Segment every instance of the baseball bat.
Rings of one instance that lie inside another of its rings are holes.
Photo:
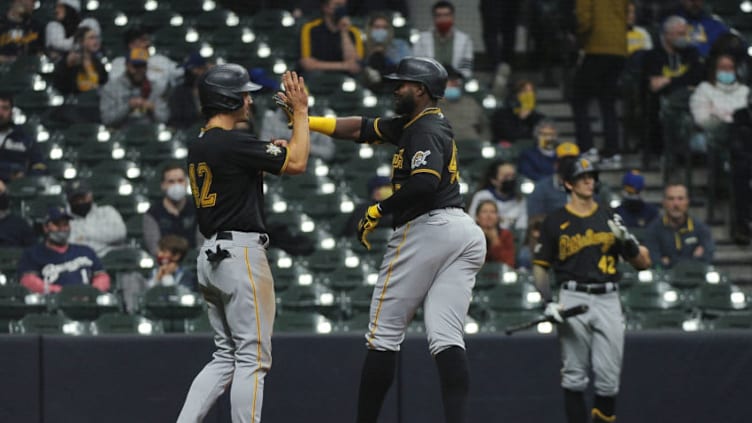
[[[543,322],[552,322],[555,320],[551,317],[542,316],[531,321],[507,327],[505,330],[506,335],[511,335],[516,332],[533,327]],[[560,312],[561,317],[565,319],[574,316],[582,314],[588,311],[589,307],[585,304],[581,304],[565,309]]]

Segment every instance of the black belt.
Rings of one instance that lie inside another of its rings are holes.
[[[573,281],[567,281],[561,284],[561,289],[599,295],[618,291],[618,284],[613,282],[599,283],[587,284],[589,283],[580,283]]]
[[[228,231],[220,231],[222,232],[218,232],[215,239],[218,240],[233,240],[233,237],[232,232]],[[266,244],[264,243],[268,242],[268,238],[267,234],[260,234],[259,237],[259,242],[262,244]]]

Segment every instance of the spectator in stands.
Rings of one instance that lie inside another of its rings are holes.
[[[455,6],[449,1],[439,0],[432,7],[434,29],[422,32],[413,48],[413,56],[433,58],[445,66],[451,66],[458,70],[466,78],[471,78],[473,73],[474,53],[472,39],[464,32],[454,27],[455,13]]]
[[[516,167],[512,162],[501,160],[491,163],[484,176],[482,189],[474,194],[467,212],[472,216],[476,215],[477,208],[481,201],[489,199],[496,201],[500,220],[500,227],[512,230],[526,230],[528,217],[527,212],[526,199],[519,193]]]
[[[567,203],[567,195],[559,169],[564,169],[563,162],[567,160],[573,160],[579,156],[580,151],[576,144],[569,142],[565,142],[558,145],[555,152],[556,158],[554,165],[555,173],[551,174],[540,179],[536,183],[533,191],[527,198],[527,213],[530,218],[542,216],[546,216],[553,211],[562,207]]]
[[[367,16],[375,12],[379,12],[387,10],[399,12],[403,17],[408,18],[409,16],[409,11],[407,3],[407,0],[348,0],[348,10],[355,16]]]
[[[644,177],[636,170],[630,170],[625,173],[622,180],[622,199],[621,203],[614,211],[621,216],[625,224],[629,228],[644,228],[648,225],[658,216],[659,212],[656,206],[645,201],[642,197],[641,193],[644,188],[645,182]]]
[[[752,197],[752,157],[752,113],[752,107],[747,107],[734,112],[730,150],[732,192],[734,208],[734,220],[731,226],[732,238],[738,245],[749,245],[752,240],[752,233],[750,229]]]
[[[654,265],[670,268],[681,260],[697,260],[710,263],[713,258],[715,247],[710,228],[704,223],[690,216],[688,212],[689,206],[688,190],[683,184],[671,183],[665,187],[663,203],[663,216],[655,219],[646,227],[644,244],[649,250],[652,261]]]
[[[85,26],[95,31],[96,35],[101,35],[101,29],[97,20],[91,17],[82,18],[80,14],[81,10],[81,5],[80,0],[58,0],[55,9],[55,19],[47,24],[45,31],[45,45],[49,55],[54,59],[58,59],[71,50],[74,46],[74,36],[79,27]]]
[[[497,142],[514,142],[521,139],[530,139],[534,137],[534,129],[545,116],[536,110],[536,98],[535,87],[532,81],[524,79],[515,83],[513,93],[506,101],[504,105],[496,110],[491,120],[493,135],[493,139]]]
[[[341,231],[340,236],[345,237],[353,236],[357,234],[357,226],[359,221],[363,216],[368,207],[376,202],[382,201],[391,196],[393,192],[393,188],[389,177],[373,176],[368,181],[366,185],[366,191],[368,195],[368,199],[358,204],[353,211]],[[391,227],[393,218],[391,215],[386,215],[381,218],[386,220],[384,227]]]
[[[100,206],[94,203],[92,188],[86,180],[78,180],[70,183],[66,190],[70,219],[70,238],[73,243],[86,245],[95,251],[98,256],[103,257],[114,247],[124,244],[126,236],[126,228],[122,217],[118,211],[111,205]]]
[[[521,0],[481,0],[479,5],[481,17],[482,33],[486,56],[490,61],[493,71],[497,73],[502,72],[501,66],[508,67],[503,72],[511,73],[511,65],[514,57],[516,38],[518,13],[522,2]]]
[[[602,1],[592,0],[576,0],[577,34],[580,45],[585,54],[575,73],[572,89],[572,107],[574,115],[576,138],[580,149],[594,157],[597,152],[594,145],[589,112],[590,100],[597,99],[599,107],[604,138],[604,148],[598,156],[606,162],[620,163],[619,129],[615,106],[620,94],[617,81],[623,70],[627,53],[627,0]]]
[[[0,179],[0,248],[11,247],[28,247],[36,241],[36,236],[33,230],[27,221],[14,213],[10,208],[10,196],[7,187],[4,182]]]
[[[43,26],[32,16],[34,11],[34,0],[10,0],[6,14],[0,17],[0,64],[13,62],[18,56],[25,55],[36,55],[42,53],[44,48],[43,37],[44,33]]]
[[[111,78],[101,91],[100,108],[102,121],[106,126],[121,127],[128,124],[161,123],[168,122],[169,110],[165,97],[153,89],[152,81],[147,78],[147,66],[149,55],[147,50],[135,47],[128,52],[126,71],[122,76]]]
[[[627,24],[628,31],[627,34],[627,51],[629,56],[638,51],[649,50],[653,50],[653,44],[652,37],[648,31],[643,27],[636,24],[636,6],[634,1],[630,1],[628,5]]]
[[[147,283],[147,287],[160,286],[168,286],[181,285],[193,291],[197,291],[197,278],[194,272],[183,267],[181,263],[189,250],[189,243],[187,239],[176,235],[169,234],[159,240],[156,258],[158,267],[155,268],[151,277]]]
[[[533,181],[537,181],[545,177],[555,173],[556,149],[559,144],[558,133],[552,120],[542,120],[536,126],[534,131],[537,142],[537,146],[524,150],[521,154],[518,160],[518,165],[519,173]]]
[[[722,22],[706,11],[704,7],[705,0],[681,0],[679,8],[676,10],[675,15],[680,16],[686,20],[688,27],[688,37],[689,43],[696,48],[702,57],[708,57],[712,46],[719,37],[729,32],[729,28]]]
[[[21,284],[31,291],[38,293],[58,293],[65,285],[89,284],[104,292],[108,291],[110,287],[110,277],[105,271],[96,253],[90,247],[69,243],[70,229],[69,222],[71,218],[62,207],[54,207],[49,209],[48,215],[44,225],[45,241],[25,250],[18,264],[17,274]]]
[[[171,88],[179,86],[184,75],[184,68],[180,66],[172,60],[159,53],[153,55],[149,55],[146,75],[151,84],[151,89],[160,95],[167,97]],[[133,49],[144,49],[148,51],[151,46],[151,36],[145,28],[138,26],[132,26],[125,31],[124,36],[124,42],[126,46],[126,51]],[[120,56],[113,59],[109,73],[110,79],[115,79],[126,73],[127,67],[127,56]]]
[[[28,174],[41,174],[46,172],[47,168],[43,155],[36,141],[27,135],[22,129],[14,124],[12,113],[14,103],[12,95],[0,93],[0,141],[0,176],[0,180],[7,182],[20,178]]]
[[[688,27],[685,19],[678,16],[671,16],[663,23],[660,48],[652,49],[645,58],[646,68],[646,73],[649,79],[650,91],[660,95],[668,95],[678,89],[692,89],[702,80],[703,70],[698,51],[688,43]]]
[[[483,108],[476,99],[469,95],[465,94],[464,89],[463,76],[459,71],[450,66],[447,67],[448,77],[444,96],[444,100],[441,104],[441,111],[451,123],[454,133],[456,141],[469,140],[489,140],[491,136],[488,119]]]
[[[318,71],[332,71],[343,72],[355,75],[361,72],[361,61],[364,56],[364,51],[361,31],[352,24],[347,13],[346,0],[321,0],[321,13],[322,17],[306,23],[301,30],[301,39],[300,64],[303,70],[307,73]]]
[[[525,234],[524,243],[519,248],[517,258],[517,268],[521,270],[531,270],[535,248],[539,241],[542,225],[545,218],[543,215],[535,216],[531,215],[528,223],[528,227]]]
[[[381,89],[382,76],[396,71],[399,61],[403,58],[411,55],[411,45],[405,40],[394,37],[394,30],[387,15],[381,13],[377,13],[370,16],[366,29],[367,36],[365,46],[365,72],[366,84],[373,89]]]
[[[749,100],[750,88],[738,81],[735,59],[730,55],[722,54],[714,58],[708,67],[708,75],[707,80],[700,83],[690,98],[690,108],[695,125],[702,129],[703,133],[695,139],[699,140],[700,145],[691,145],[694,151],[706,152],[707,137],[711,137],[717,146],[723,148],[728,146],[729,132],[729,126],[733,121],[733,115],[735,111],[747,107]]]
[[[482,229],[486,239],[487,252],[485,262],[504,263],[513,269],[515,266],[515,252],[514,237],[511,231],[499,226],[499,215],[496,201],[490,199],[481,201],[478,205],[475,216],[476,223]]]
[[[162,198],[153,202],[148,210],[143,216],[143,226],[144,246],[149,253],[156,256],[158,252],[158,242],[167,235],[177,235],[187,240],[191,249],[200,244],[204,241],[197,227],[195,209],[187,192],[187,177],[183,164],[175,163],[169,163],[163,167],[160,187],[164,194]]]
[[[168,125],[177,128],[187,128],[192,126],[201,121],[202,117],[200,110],[198,91],[198,78],[208,70],[209,66],[206,60],[197,52],[193,52],[188,57],[183,64],[184,74],[184,78],[181,84],[173,89],[168,101],[169,115]]]
[[[53,85],[63,94],[74,94],[98,89],[108,81],[108,74],[102,61],[103,57],[101,46],[100,36],[92,29],[85,26],[80,26],[74,35],[74,47],[63,55],[62,59],[56,65],[53,77]]]

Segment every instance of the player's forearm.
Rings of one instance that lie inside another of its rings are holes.
[[[549,275],[547,269],[539,265],[533,265],[533,270],[534,282],[536,287],[541,294],[542,298],[544,302],[548,302],[552,301],[553,297],[549,279]]]
[[[311,116],[308,121],[311,131],[322,133],[333,138],[351,140],[356,140],[360,137],[363,118],[358,116],[337,118],[329,117]]]
[[[288,145],[288,161],[285,173],[290,174],[298,174],[304,172],[307,165],[310,149],[310,136],[308,116],[307,110],[295,110],[293,114],[293,126],[292,135]]]
[[[652,264],[650,256],[649,251],[645,246],[639,245],[639,254],[633,258],[628,261],[635,269],[640,270],[644,270],[649,268]]]
[[[425,197],[429,194],[436,191],[439,183],[438,178],[433,175],[426,173],[419,173],[409,178],[400,188],[396,190],[392,196],[380,202],[382,213],[387,214],[394,212],[396,210],[405,210],[413,204],[422,202]]]

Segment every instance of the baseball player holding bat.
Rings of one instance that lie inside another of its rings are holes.
[[[308,99],[302,80],[293,71],[283,74],[285,93],[281,98],[290,108],[295,125],[290,140],[261,141],[244,132],[233,130],[235,123],[249,120],[252,101],[250,93],[261,87],[250,82],[247,70],[238,64],[222,64],[211,69],[199,80],[199,93],[202,110],[208,121],[188,150],[188,172],[200,230],[206,239],[197,260],[199,288],[208,304],[208,318],[213,329],[216,348],[213,358],[194,379],[177,421],[181,423],[200,423],[216,400],[230,384],[232,423],[260,423],[265,375],[271,367],[271,336],[275,313],[275,300],[272,276],[266,254],[268,244],[263,213],[263,173],[298,174],[305,171],[309,154]]]
[[[464,412],[469,382],[464,340],[464,322],[469,306],[476,275],[483,264],[486,253],[485,239],[481,230],[463,210],[463,200],[459,190],[457,148],[451,127],[436,103],[443,97],[448,74],[441,64],[430,58],[408,57],[400,62],[396,73],[385,77],[397,81],[394,95],[396,118],[346,117],[342,118],[310,117],[310,129],[336,138],[379,144],[391,144],[396,148],[392,160],[392,181],[394,195],[369,207],[358,225],[358,239],[367,248],[371,248],[367,238],[384,214],[392,214],[395,230],[388,243],[372,298],[369,327],[366,336],[367,355],[362,370],[358,401],[357,423],[376,423],[385,396],[394,378],[397,355],[409,324],[418,308],[423,305],[429,348],[438,368],[446,423],[465,422]]]
[[[547,322],[552,323],[560,323],[553,316],[547,315],[543,315],[530,321],[510,326],[504,329],[507,335],[511,335],[516,332],[534,327],[541,323]],[[562,319],[567,319],[574,316],[582,314],[588,311],[589,307],[585,304],[581,304],[560,311],[559,314]]]
[[[619,388],[624,339],[623,315],[618,292],[620,275],[616,267],[620,255],[638,270],[650,267],[649,251],[639,243],[624,225],[619,216],[600,207],[593,198],[598,173],[593,164],[583,157],[566,161],[561,169],[564,186],[571,196],[566,206],[548,215],[543,223],[539,244],[535,247],[534,272],[535,282],[546,303],[544,314],[559,322],[557,332],[560,343],[563,364],[561,385],[564,390],[566,416],[569,423],[588,423],[584,392],[589,382],[588,376],[591,366],[594,376],[595,399],[591,413],[593,422],[615,422],[615,401]],[[563,320],[561,311],[577,304],[585,304],[590,309],[585,313]],[[558,304],[554,303],[548,271],[552,267],[556,283],[560,288]]]

